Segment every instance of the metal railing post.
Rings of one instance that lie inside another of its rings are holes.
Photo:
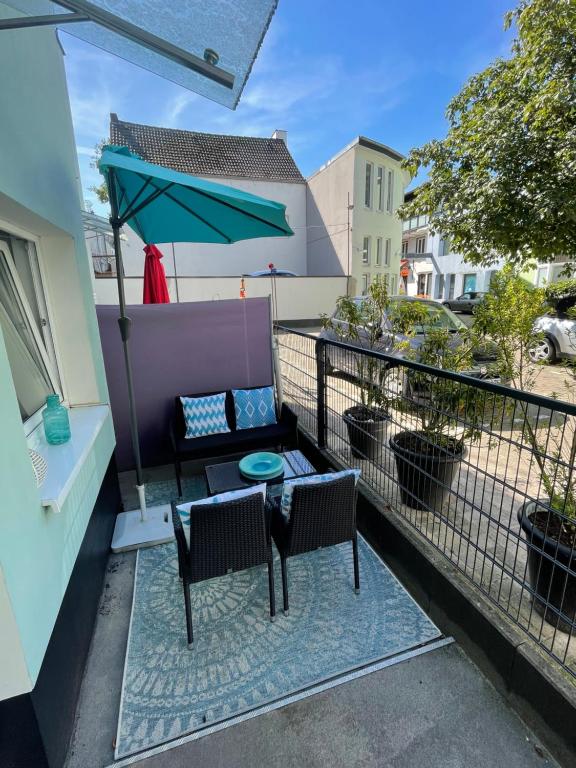
[[[326,356],[325,354],[326,344],[324,340],[319,338],[316,342],[315,350],[316,354],[317,401],[317,442],[319,448],[326,448],[326,433],[327,429],[326,418],[326,401],[325,360]]]

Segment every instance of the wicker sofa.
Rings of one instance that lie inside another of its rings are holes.
[[[231,431],[227,433],[211,435],[189,439],[185,437],[186,429],[183,410],[179,395],[174,398],[174,409],[170,424],[169,431],[179,495],[182,496],[181,467],[183,461],[205,459],[269,448],[292,448],[297,446],[297,417],[286,405],[282,405],[276,424],[248,429],[237,430],[233,395],[231,390],[227,390],[225,404],[227,421]],[[187,397],[203,397],[217,393],[214,392],[180,396]]]

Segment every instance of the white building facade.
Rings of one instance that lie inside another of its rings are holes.
[[[148,161],[218,183],[231,186],[286,205],[286,218],[295,234],[291,237],[266,238],[242,241],[228,245],[199,243],[156,243],[165,256],[163,263],[167,276],[174,276],[175,270],[179,276],[238,276],[267,268],[271,262],[279,269],[286,269],[303,276],[307,274],[306,243],[306,183],[288,150],[286,131],[275,131],[271,138],[242,137],[201,133],[143,125],[121,121],[112,113],[110,127],[112,143],[124,145]],[[144,265],[144,242],[128,227],[124,227],[127,240],[123,244],[125,275],[134,277],[142,276]]]

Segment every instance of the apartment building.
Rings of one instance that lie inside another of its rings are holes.
[[[449,238],[430,230],[428,216],[421,214],[402,221],[402,237],[399,292],[404,294],[435,299],[441,301],[448,301],[470,291],[489,291],[492,276],[504,266],[504,260],[500,260],[489,266],[476,266],[466,262],[460,254],[453,252]],[[537,263],[533,269],[527,269],[524,273],[527,279],[540,288],[565,277],[574,268],[574,261],[565,256],[559,256],[549,263]],[[406,202],[414,198],[414,189],[405,195]]]
[[[445,301],[471,291],[487,291],[493,274],[503,266],[503,260],[489,267],[480,267],[467,263],[460,254],[453,252],[449,238],[437,233],[432,233],[427,215],[421,214],[402,221],[401,272],[400,292],[415,296],[420,296]],[[412,200],[417,190],[412,190],[405,195],[406,202]]]
[[[307,245],[308,273],[318,275],[350,275],[348,291],[351,295],[364,294],[375,277],[379,275],[387,282],[391,294],[398,291],[402,234],[402,223],[395,213],[404,198],[404,190],[410,176],[401,167],[402,155],[384,144],[359,136],[307,179]]]

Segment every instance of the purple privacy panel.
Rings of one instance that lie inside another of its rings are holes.
[[[130,346],[143,466],[153,466],[170,462],[172,458],[168,434],[168,426],[176,395],[224,391],[228,389],[271,385],[273,381],[270,310],[268,297],[189,303],[129,306],[126,311],[132,322]],[[96,306],[114,424],[117,438],[116,455],[119,471],[134,468],[129,423],[129,409],[123,351],[117,319],[119,314],[118,306]]]

